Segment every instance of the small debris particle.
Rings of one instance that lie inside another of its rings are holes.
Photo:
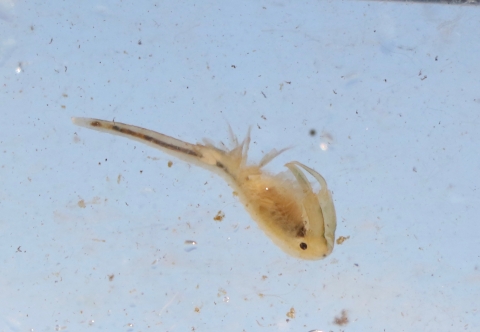
[[[312,137],[316,135],[316,130],[315,129],[311,129],[309,132],[310,136],[312,136]]]
[[[172,161],[168,161],[168,164],[167,164],[169,168],[173,165],[173,162]]]
[[[337,238],[336,243],[339,245],[343,244],[343,242],[344,242],[350,238],[350,236],[344,237],[345,236],[341,236]]]
[[[349,321],[346,310],[342,310],[341,315],[340,317],[335,317],[333,323],[337,325],[342,326],[346,325],[350,322]]]
[[[295,317],[295,309],[292,307],[289,312],[286,313],[286,316],[292,319],[296,318]]]
[[[109,281],[113,281],[114,279],[114,274],[110,274],[112,275],[108,275]]]
[[[85,208],[86,206],[85,202],[82,198],[82,200],[78,201],[77,205],[81,208]]]
[[[216,216],[213,219],[216,221],[221,222],[225,216],[225,215],[222,211],[218,211]]]

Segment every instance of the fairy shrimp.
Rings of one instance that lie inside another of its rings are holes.
[[[316,260],[324,258],[332,252],[334,246],[336,223],[336,216],[332,197],[325,180],[318,172],[296,161],[289,162],[285,165],[289,171],[274,175],[266,171],[262,168],[285,150],[274,150],[264,155],[258,164],[247,164],[248,151],[250,142],[250,129],[243,142],[239,143],[235,135],[230,131],[234,146],[231,150],[216,147],[209,142],[202,144],[191,144],[151,130],[127,124],[96,119],[75,117],[71,120],[76,125],[99,131],[122,136],[144,143],[187,162],[202,167],[219,175],[227,181],[258,226],[275,244],[288,254],[297,258],[309,260]],[[304,171],[310,174],[320,185],[320,190],[315,193]]]

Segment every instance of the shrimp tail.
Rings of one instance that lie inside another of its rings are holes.
[[[199,144],[191,144],[157,132],[143,128],[118,122],[90,118],[72,117],[72,122],[76,125],[90,129],[129,138],[148,145],[187,162],[191,163],[211,171],[221,176],[230,183],[235,182],[241,169],[245,168],[248,155],[248,150],[250,142],[250,128],[243,142],[239,144],[232,131],[234,147],[232,150],[224,150],[216,147],[211,143],[207,141],[205,145]]]
[[[206,168],[217,167],[221,168],[222,162],[225,157],[226,152],[212,146],[206,146],[199,144],[191,144],[160,133],[154,131],[139,127],[118,122],[90,118],[72,117],[72,122],[77,125],[98,131],[125,137],[135,140],[153,147],[190,163],[193,163]]]

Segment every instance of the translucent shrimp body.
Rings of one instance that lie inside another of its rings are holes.
[[[190,144],[160,133],[143,128],[121,123],[88,118],[71,118],[74,124],[99,131],[127,137],[151,146],[183,160],[205,168],[223,177],[237,194],[252,218],[270,239],[285,252],[300,259],[315,260],[322,259],[332,252],[335,238],[336,216],[333,201],[324,178],[314,170],[296,161],[285,164],[290,172],[272,175],[261,168],[285,150],[273,150],[264,156],[257,165],[246,165],[250,140],[250,131],[243,142],[239,144],[235,136],[231,134],[235,147],[231,150],[223,150],[208,143],[202,144]],[[319,182],[321,189],[316,194],[303,171],[308,173]]]

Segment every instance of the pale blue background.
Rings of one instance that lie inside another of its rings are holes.
[[[440,331],[480,331],[480,61],[480,7],[349,1],[158,1],[66,1],[34,2],[0,0],[0,261],[0,331]],[[338,217],[337,236],[351,237],[323,261],[306,262],[289,257],[271,243],[256,226],[221,178],[136,142],[76,127],[69,122],[72,115],[109,119],[144,126],[193,143],[205,138],[228,143],[228,122],[241,138],[252,125],[251,161],[273,148],[294,146],[267,167],[272,172],[284,171],[283,163],[296,159],[324,174],[332,190]],[[345,309],[350,323],[340,327],[332,322]],[[219,210],[226,214],[222,222],[212,220]],[[184,244],[187,239],[198,242],[195,251]],[[292,306],[297,314],[293,320],[285,316]]]

